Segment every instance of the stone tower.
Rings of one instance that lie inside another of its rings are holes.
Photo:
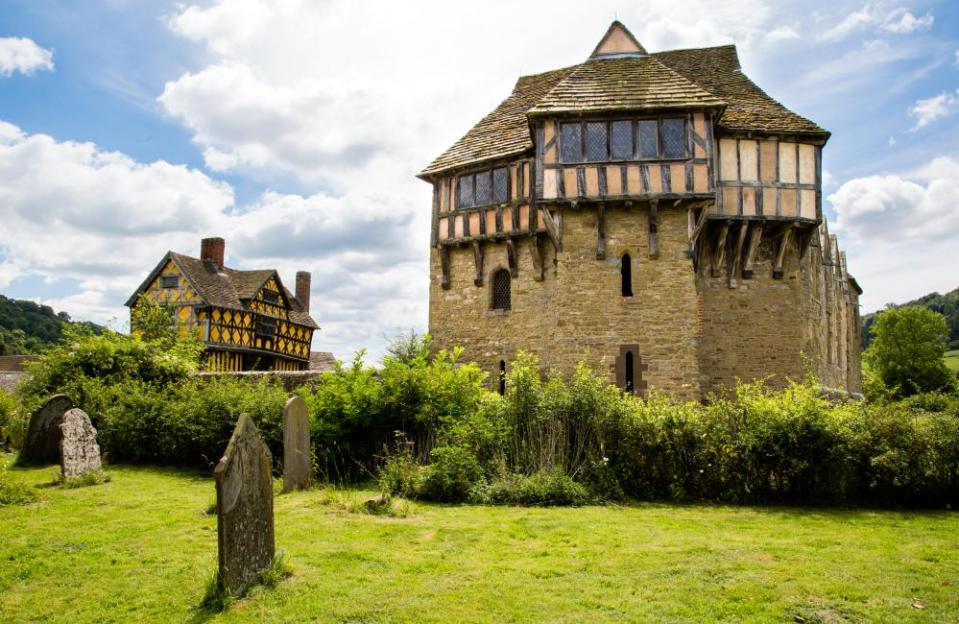
[[[519,78],[512,94],[418,176],[433,185],[429,329],[439,347],[463,346],[466,359],[479,362],[495,381],[518,351],[537,353],[546,367],[570,373],[581,359],[627,391],[642,395],[653,387],[679,398],[701,399],[743,380],[766,378],[776,386],[812,373],[826,386],[852,393],[861,391],[858,297],[861,292],[823,218],[821,203],[821,151],[830,133],[769,97],[742,73],[734,46],[649,53],[621,23],[614,22],[584,64]]]

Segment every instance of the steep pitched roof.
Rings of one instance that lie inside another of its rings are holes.
[[[290,305],[290,319],[297,323],[318,329],[318,326],[300,302],[284,287],[277,271],[273,269],[247,270],[237,270],[226,267],[219,269],[211,262],[169,251],[127,301],[126,306],[132,306],[138,297],[156,277],[168,261],[173,261],[192,287],[206,304],[226,308],[242,310],[247,308],[243,303],[256,295],[267,280],[272,277],[276,279]]]
[[[619,21],[615,20],[610,26],[593,51],[590,58],[595,58],[609,55],[628,54],[647,54],[646,50],[630,31]]]
[[[664,64],[728,102],[728,106],[719,120],[718,125],[721,130],[813,135],[818,138],[827,139],[830,133],[808,119],[791,111],[767,94],[747,77],[742,71],[735,45],[726,45],[718,47],[657,52],[652,55]]]
[[[533,144],[529,123],[529,116],[552,114],[572,114],[657,108],[724,107],[718,125],[718,130],[806,135],[821,140],[828,139],[829,133],[811,121],[794,113],[769,96],[742,73],[735,46],[670,51],[648,54],[623,25],[614,22],[594,52],[594,56],[582,64],[520,78],[509,97],[420,173],[420,177],[427,178],[442,171],[473,166],[490,161],[518,156],[532,150]],[[609,55],[602,51],[613,33],[619,41]],[[629,51],[629,38],[635,43],[637,50]]]

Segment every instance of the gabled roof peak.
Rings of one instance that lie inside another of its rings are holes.
[[[624,25],[616,19],[610,26],[592,53],[589,59],[617,58],[627,56],[647,56],[647,51]]]

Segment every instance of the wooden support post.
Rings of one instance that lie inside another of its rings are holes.
[[[749,221],[743,220],[740,223],[736,246],[735,253],[731,259],[731,264],[728,276],[728,284],[729,288],[736,288],[737,284],[737,277],[745,243],[750,226]]]
[[[654,259],[658,257],[658,241],[657,237],[658,227],[658,200],[651,200],[649,210],[649,245],[648,254],[650,258]]]
[[[798,236],[800,251],[800,255],[799,257],[801,263],[804,260],[814,236],[817,234],[817,228],[813,227],[809,227],[800,234]]]
[[[551,240],[557,252],[562,250],[562,242],[560,229],[556,222],[548,210],[549,209],[544,209],[542,214],[545,228],[547,233]]]
[[[728,220],[723,222],[711,258],[711,277],[719,277],[723,265],[725,261],[726,240],[731,223],[732,222]]]
[[[445,291],[451,288],[450,270],[450,251],[448,245],[442,245],[439,250],[440,254],[442,276],[441,279],[441,286]]]
[[[472,245],[473,249],[475,269],[474,285],[479,287],[483,285],[484,263],[484,246],[478,241],[473,241]]]
[[[596,258],[603,261],[606,257],[606,243],[605,220],[605,205],[601,202],[597,207],[597,245]]]
[[[696,248],[698,240],[706,223],[708,210],[704,207],[689,236],[689,249],[691,257],[696,258]],[[692,209],[691,207],[690,212],[690,219],[692,222]]]
[[[544,265],[543,252],[541,248],[541,238],[539,235],[535,235],[529,240],[529,245],[533,268],[534,270],[533,277],[535,281],[544,281],[545,269]]]
[[[764,226],[762,222],[758,222],[753,225],[750,234],[746,257],[743,267],[742,276],[745,279],[752,279],[754,272],[754,262],[761,240]]]
[[[776,280],[782,278],[785,255],[792,238],[794,227],[791,225],[786,228],[781,237],[776,256],[773,273],[773,276]]]
[[[506,240],[508,259],[508,264],[511,276],[514,278],[518,276],[518,261],[516,253],[514,241],[511,239]]]

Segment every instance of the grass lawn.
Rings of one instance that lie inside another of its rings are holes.
[[[555,509],[503,508],[415,504],[407,517],[396,518],[347,512],[336,500],[365,493],[314,490],[275,498],[276,544],[285,551],[295,574],[273,590],[257,589],[221,614],[211,615],[196,609],[216,560],[216,518],[204,514],[215,487],[207,476],[162,469],[114,466],[110,483],[77,489],[43,488],[43,501],[29,505],[0,507],[0,622],[458,622],[815,621],[956,622],[959,617],[959,514],[944,512],[891,512],[714,506],[641,505]],[[36,484],[51,482],[58,469],[11,469],[12,477]]]
[[[953,350],[945,353],[944,360],[946,365],[951,371],[955,372],[959,372],[959,350]]]

